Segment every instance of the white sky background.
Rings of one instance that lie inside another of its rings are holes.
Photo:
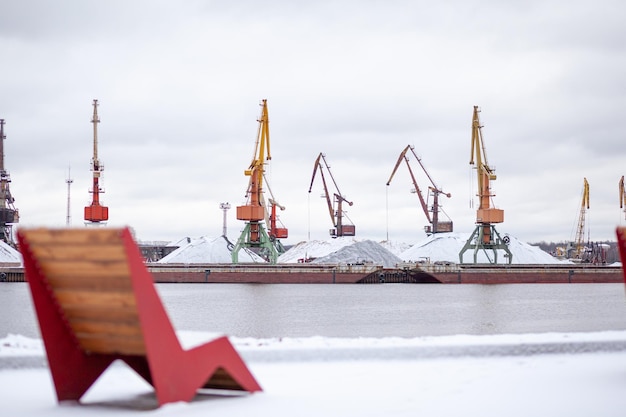
[[[572,240],[580,206],[583,176],[590,182],[591,204],[586,223],[592,240],[614,240],[614,226],[624,222],[617,193],[626,155],[626,25],[626,6],[617,0],[504,2],[480,1],[347,1],[295,2],[43,1],[3,2],[0,18],[0,118],[6,119],[5,166],[12,178],[11,190],[21,215],[20,225],[65,226],[67,197],[66,172],[71,164],[72,225],[82,225],[83,208],[90,200],[92,141],[92,99],[99,99],[99,158],[105,167],[103,204],[110,208],[110,225],[131,225],[140,240],[176,240],[184,236],[218,236],[222,230],[221,202],[231,202],[228,218],[229,238],[236,239],[244,223],[236,220],[235,206],[243,204],[248,178],[242,174],[252,157],[261,99],[268,99],[272,160],[267,173],[274,196],[287,208],[280,216],[290,235],[285,244],[328,237],[331,220],[321,195],[321,178],[316,178],[312,194],[308,193],[315,157],[324,151],[342,193],[355,204],[347,209],[359,237],[416,242],[424,238],[423,226],[427,224],[405,166],[401,166],[389,187],[385,186],[402,148],[411,143],[438,186],[453,196],[441,199],[458,232],[473,231],[476,205],[468,204],[476,190],[476,175],[469,167],[472,107],[479,104],[489,163],[497,172],[495,205],[505,210],[505,222],[497,230],[528,242]],[[420,187],[426,190],[429,183],[414,163]]]

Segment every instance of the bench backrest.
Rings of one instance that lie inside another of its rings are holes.
[[[146,350],[139,319],[138,311],[125,249],[121,236],[121,229],[104,228],[100,229],[34,229],[24,230],[22,235],[35,259],[45,284],[58,304],[61,313],[80,347],[86,352],[110,354],[143,355]]]

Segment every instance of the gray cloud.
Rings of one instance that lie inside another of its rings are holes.
[[[6,119],[6,165],[13,177],[12,190],[24,224],[64,224],[67,168],[72,167],[73,220],[78,224],[89,195],[91,144],[91,99],[100,99],[100,156],[104,163],[105,201],[110,207],[112,224],[131,224],[140,239],[153,240],[221,233],[222,214],[217,204],[228,200],[233,206],[228,218],[233,239],[243,225],[235,219],[234,207],[242,203],[248,179],[242,173],[252,157],[260,99],[268,98],[273,159],[269,167],[272,190],[287,208],[280,217],[291,232],[287,243],[326,236],[331,223],[317,188],[308,194],[314,160],[319,152],[326,153],[343,192],[355,201],[349,212],[360,236],[377,239],[389,238],[411,242],[421,239],[426,221],[405,171],[400,171],[389,188],[385,184],[401,149],[412,143],[438,184],[454,196],[444,204],[458,231],[471,231],[476,210],[469,205],[475,191],[475,174],[468,165],[472,105],[481,105],[489,162],[497,168],[495,204],[505,210],[505,222],[498,229],[528,241],[569,239],[578,208],[582,178],[587,176],[593,192],[588,224],[594,239],[612,239],[614,226],[624,219],[617,202],[617,181],[623,173],[625,124],[623,117],[626,64],[623,42],[625,7],[617,1],[549,1],[503,4],[486,0],[469,2],[317,2],[303,5],[283,1],[222,3],[214,2],[15,2],[4,6],[0,19],[0,46],[4,54],[0,82],[0,117]]]

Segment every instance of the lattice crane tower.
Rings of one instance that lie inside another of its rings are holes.
[[[9,172],[5,170],[4,161],[4,141],[6,137],[4,133],[4,128],[5,120],[0,118],[0,226],[1,234],[0,239],[11,246],[16,247],[13,237],[13,224],[18,223],[19,221],[19,212],[14,206],[14,199],[11,194],[9,186],[11,180]]]

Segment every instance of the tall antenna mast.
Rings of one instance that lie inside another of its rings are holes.
[[[70,227],[71,223],[71,213],[70,206],[71,208],[70,199],[70,187],[73,182],[73,180],[70,173],[71,171],[71,167],[68,167],[68,176],[66,180],[65,181],[67,184],[67,201],[66,222],[66,226]]]
[[[19,212],[14,206],[14,199],[11,194],[9,186],[11,181],[10,174],[5,170],[4,163],[4,141],[6,137],[4,133],[4,128],[5,120],[0,118],[0,239],[14,248],[16,246],[13,237],[12,228],[13,224],[19,222]]]
[[[98,100],[94,99],[93,102],[93,115],[92,119],[93,127],[93,157],[91,163],[91,170],[93,174],[93,183],[90,192],[92,195],[92,203],[84,209],[84,218],[87,225],[99,225],[108,220],[108,207],[102,206],[100,203],[100,193],[104,193],[104,189],[100,187],[99,181],[101,173],[104,169],[98,158],[98,148],[97,125],[100,121],[97,114]]]

